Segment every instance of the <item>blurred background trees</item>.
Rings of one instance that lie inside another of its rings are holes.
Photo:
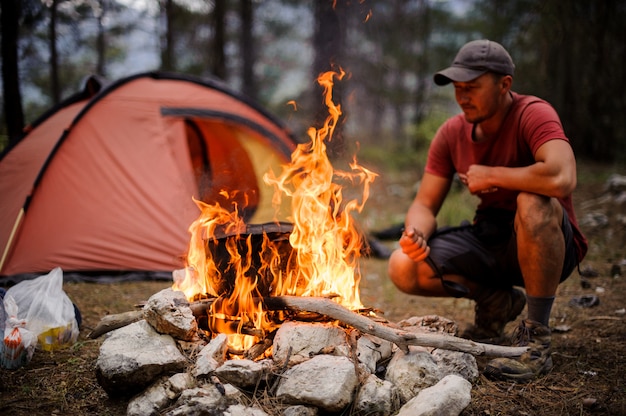
[[[1,0],[2,71],[2,114],[0,118],[0,148],[20,139],[23,126],[78,89],[87,75],[94,74],[111,81],[140,71],[165,70],[221,79],[230,87],[252,97],[285,121],[297,136],[324,117],[321,94],[314,80],[320,72],[342,68],[348,73],[333,91],[345,114],[339,134],[344,144],[358,142],[391,151],[408,152],[425,148],[438,125],[449,115],[458,112],[451,89],[434,87],[431,74],[449,64],[460,46],[470,39],[487,38],[500,42],[510,51],[517,66],[514,91],[535,94],[550,101],[558,111],[579,158],[608,162],[626,160],[626,99],[624,93],[626,72],[621,68],[625,59],[626,1],[548,0],[323,0],[308,2],[289,0]],[[332,151],[341,152],[341,139]]]

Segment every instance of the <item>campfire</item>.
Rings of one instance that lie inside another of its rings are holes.
[[[290,206],[288,221],[248,225],[238,213],[244,208],[233,202],[230,207],[196,201],[200,214],[189,229],[191,235],[185,268],[173,272],[173,286],[152,296],[140,310],[103,318],[91,338],[113,331],[103,343],[95,370],[99,382],[109,395],[135,394],[128,407],[128,415],[153,414],[270,414],[252,407],[261,397],[279,407],[273,414],[315,415],[319,411],[332,413],[351,409],[352,414],[388,415],[403,407],[399,414],[416,414],[416,406],[439,407],[442,396],[446,398],[445,414],[458,414],[469,402],[470,382],[478,376],[474,355],[519,356],[527,349],[479,344],[456,337],[456,323],[438,316],[416,317],[393,325],[362,305],[359,294],[359,259],[365,244],[352,216],[363,209],[376,174],[359,165],[355,158],[346,171],[335,170],[327,156],[326,143],[331,140],[342,109],[331,100],[334,79],[342,80],[344,71],[323,73],[318,79],[330,114],[321,129],[309,129],[310,142],[298,146],[280,173],[269,171],[263,180],[274,189],[274,206]],[[343,183],[359,189],[359,197],[345,201]],[[246,200],[234,194],[222,193],[230,201]]]
[[[338,171],[333,168],[326,151],[326,142],[332,140],[333,133],[342,111],[332,100],[333,78],[343,79],[345,72],[326,72],[317,79],[323,88],[329,114],[322,128],[309,130],[310,142],[299,145],[290,161],[278,175],[271,171],[264,176],[264,181],[275,189],[273,201],[279,208],[283,199],[287,199],[291,208],[290,224],[278,223],[259,225],[246,224],[239,214],[240,209],[234,201],[230,208],[196,201],[202,215],[190,226],[191,236],[184,279],[175,282],[172,289],[183,291],[190,301],[206,298],[214,300],[207,312],[207,331],[212,334],[228,333],[229,344],[233,349],[244,350],[260,342],[286,318],[282,312],[268,310],[263,301],[267,298],[286,295],[331,297],[335,302],[352,310],[361,309],[358,260],[363,246],[362,238],[351,214],[361,211],[368,197],[370,183],[375,179],[375,174],[354,162],[350,165],[351,171]],[[343,201],[342,187],[337,180],[345,181],[361,186],[361,200]]]

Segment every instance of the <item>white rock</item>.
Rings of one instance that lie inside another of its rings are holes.
[[[296,364],[307,360],[313,356],[318,354],[349,355],[350,349],[346,332],[341,328],[336,325],[317,323],[285,322],[277,331],[273,343],[273,359],[277,362],[284,363],[289,356],[289,364]]]
[[[396,387],[390,381],[382,380],[374,375],[370,375],[360,388],[355,403],[355,410],[360,414],[371,416],[384,416],[391,415],[399,406],[399,399]]]
[[[257,362],[249,359],[238,359],[236,360],[230,360],[224,363],[223,365],[216,369],[214,374],[221,380],[226,381],[235,386],[245,388],[254,386],[261,381],[265,380],[270,372],[272,365],[271,361],[267,360]]]
[[[132,399],[127,406],[127,416],[146,416],[159,415],[160,411],[176,400],[182,391],[193,386],[193,379],[188,373],[179,373],[169,378],[163,377],[148,388],[142,393]]]
[[[174,290],[167,288],[151,296],[143,309],[143,313],[144,319],[152,325],[158,333],[170,335],[174,338],[189,341],[197,338],[197,321],[191,310],[189,303],[183,292]]]
[[[408,355],[399,350],[395,353],[388,366],[385,379],[394,384],[398,389],[399,395],[403,403],[413,398],[423,389],[431,386],[437,383],[442,377],[441,370],[437,365],[430,353],[425,348],[410,346]]]
[[[212,373],[225,362],[228,346],[227,339],[227,335],[223,334],[219,334],[206,345],[202,349],[197,355],[195,364],[193,370],[194,377],[199,377],[206,376]]]
[[[174,416],[205,415],[221,414],[229,405],[234,404],[225,396],[212,384],[207,384],[205,386],[184,390],[174,405],[175,408],[166,413],[166,416]]]
[[[436,349],[431,352],[431,355],[440,369],[442,376],[453,374],[460,376],[471,382],[475,381],[479,376],[478,366],[474,356],[468,353],[440,349]]]
[[[376,372],[377,363],[390,357],[392,353],[393,344],[390,342],[368,334],[365,334],[359,338],[357,342],[357,357],[359,361],[365,365],[370,373],[373,374]]]
[[[286,371],[283,375],[277,391],[276,397],[287,403],[313,405],[332,412],[339,411],[351,403],[358,381],[354,364],[346,357],[340,356],[318,355],[303,363],[297,365]]]
[[[617,174],[611,174],[605,183],[605,187],[608,192],[613,193],[618,193],[626,191],[626,176],[621,175]]]
[[[229,406],[223,414],[223,416],[268,416],[268,414],[262,410],[257,408],[244,406],[245,405],[233,405]]]
[[[182,391],[194,387],[195,383],[192,377],[189,373],[177,373],[168,379],[169,384],[169,388],[168,390],[171,398],[173,399],[178,397]]]
[[[318,416],[318,411],[316,407],[311,407],[300,405],[294,405],[296,406],[291,406],[283,410],[282,416]]]
[[[167,335],[158,334],[144,319],[111,332],[109,337],[101,344],[99,357],[96,362],[96,376],[99,383],[109,395],[129,395],[139,392],[150,384],[161,375],[178,372],[184,368],[188,360],[180,353],[173,338]]]
[[[448,375],[435,385],[424,389],[414,398],[405,404],[400,410],[397,416],[458,416],[469,404],[471,400],[471,383],[459,376],[453,375]]]

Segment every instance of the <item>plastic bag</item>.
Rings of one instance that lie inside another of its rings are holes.
[[[63,271],[57,267],[48,274],[32,280],[23,281],[8,289],[7,294],[14,298],[18,307],[18,318],[26,320],[26,329],[34,333],[38,341],[37,346],[46,351],[67,347],[75,343],[79,333],[78,324],[76,320],[74,305],[62,288],[63,284]]]
[[[33,355],[37,340],[35,334],[25,328],[26,321],[18,318],[18,307],[12,296],[7,293],[1,303],[3,311],[6,310],[4,317],[5,319],[3,329],[3,341],[0,345],[0,365],[5,368],[10,369],[15,369],[20,367],[29,363]]]

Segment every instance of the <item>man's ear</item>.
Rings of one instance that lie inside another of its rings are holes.
[[[508,92],[511,88],[512,86],[513,80],[512,76],[508,75],[506,75],[502,77],[500,81],[501,88]]]

